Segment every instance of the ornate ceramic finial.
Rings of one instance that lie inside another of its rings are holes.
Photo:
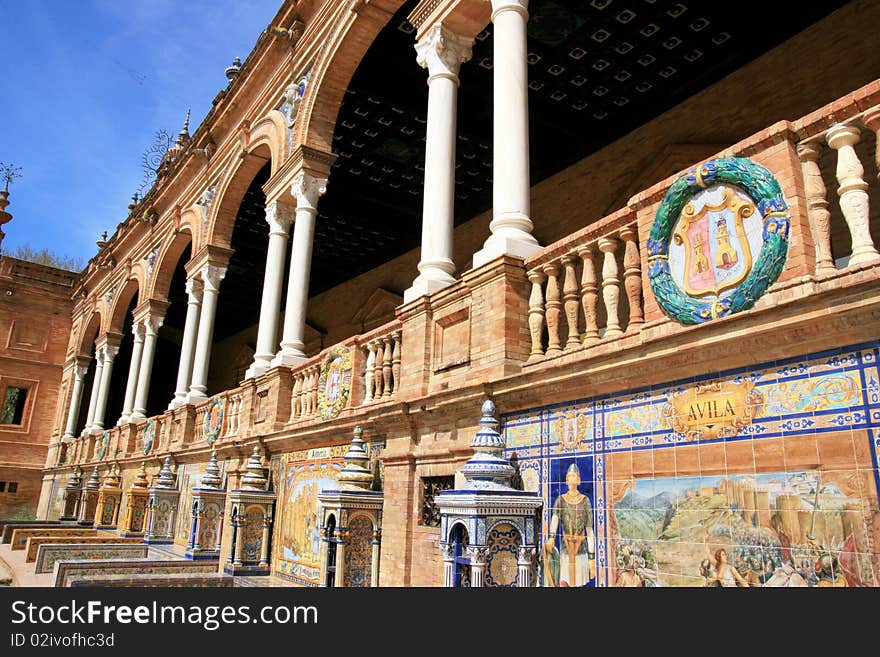
[[[171,469],[171,459],[170,456],[165,458],[156,483],[155,488],[161,488],[172,489],[175,485],[175,479],[174,474]]]
[[[225,69],[225,74],[228,80],[231,81],[234,79],[239,72],[241,68],[241,61],[239,57],[235,57],[232,64]]]
[[[91,475],[85,485],[85,489],[97,490],[100,486],[100,481],[98,473],[98,467],[96,466],[93,470]]]
[[[132,482],[131,488],[140,489],[148,489],[148,483],[146,471],[146,466],[145,462],[142,462],[141,466],[136,476],[136,479]]]
[[[503,455],[505,444],[504,436],[498,431],[499,423],[495,416],[495,404],[488,398],[483,404],[481,410],[482,416],[479,422],[479,428],[472,442],[474,454],[470,460],[461,468],[461,472],[465,477],[470,487],[478,489],[497,489],[510,490],[509,482],[515,474],[515,470]]]
[[[121,478],[118,469],[118,464],[114,464],[107,473],[104,478],[102,484],[102,488],[116,489],[120,487]]]
[[[4,179],[4,186],[0,193],[0,226],[7,223],[12,219],[12,215],[5,210],[9,204],[8,196],[9,194],[8,185],[16,178],[21,178],[21,168],[13,165],[0,163],[0,174]],[[0,245],[5,234],[0,229]]]
[[[369,461],[369,457],[364,447],[364,442],[362,438],[362,430],[360,426],[356,426],[353,432],[353,437],[350,447],[345,456],[344,467],[337,478],[343,489],[369,489],[373,479],[373,475],[366,467]]]
[[[80,488],[81,484],[81,479],[82,471],[78,466],[71,474],[66,485],[66,488],[71,489],[76,489]]]
[[[191,108],[188,108],[187,111],[184,124],[180,134],[189,137],[189,128],[190,122]]]
[[[241,478],[242,489],[255,490],[265,490],[268,482],[262,462],[260,448],[256,444],[246,466],[246,474]]]
[[[221,489],[222,480],[220,474],[220,469],[217,460],[217,455],[216,451],[213,451],[206,467],[205,474],[202,476],[199,484],[199,488],[206,489]]]

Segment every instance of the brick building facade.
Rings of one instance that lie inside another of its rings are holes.
[[[876,137],[880,114],[871,27],[880,17],[877,5],[858,0],[792,16],[781,10],[766,18],[775,28],[756,30],[746,8],[637,3],[491,0],[311,2],[287,0],[193,135],[183,129],[152,186],[77,281],[60,405],[44,473],[40,518],[64,514],[65,488],[74,470],[108,476],[119,467],[122,492],[135,488],[141,463],[154,488],[166,463],[161,495],[179,491],[173,511],[154,504],[145,523],[165,522],[166,539],[191,556],[219,545],[218,571],[246,572],[249,564],[293,584],[438,586],[446,569],[485,574],[487,584],[510,585],[510,559],[531,559],[532,580],[544,585],[876,585],[880,572],[878,310],[880,306]],[[541,497],[538,547],[531,557],[515,529],[476,525],[453,540],[435,504],[441,490],[465,485],[457,472],[472,455],[482,402],[489,396],[499,411],[506,457],[516,456],[522,488]],[[354,495],[381,490],[381,511],[329,514],[321,500],[336,489]],[[351,434],[359,426],[373,483],[367,487]],[[223,514],[208,504],[223,490]],[[274,493],[274,508],[252,494]],[[269,483],[258,483],[261,457]]]

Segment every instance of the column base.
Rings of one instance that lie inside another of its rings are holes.
[[[872,247],[862,247],[853,251],[847,266],[868,264],[878,262],[880,262],[880,253]]]
[[[127,423],[131,424],[145,421],[148,418],[141,412],[137,411],[133,411],[129,417]]]
[[[168,410],[174,410],[182,406],[186,405],[187,401],[187,393],[183,392],[175,392],[175,396],[171,401],[168,407]]]
[[[196,404],[206,400],[208,398],[205,391],[199,390],[191,390],[186,394],[185,404]]]
[[[482,249],[473,254],[473,269],[476,269],[497,258],[505,255],[525,259],[538,251],[542,248],[535,238],[529,233],[521,232],[521,235],[508,235],[494,234],[487,239]]]
[[[444,277],[440,278],[425,278],[420,274],[413,282],[412,286],[403,293],[403,300],[405,304],[415,300],[423,296],[430,295],[455,283],[456,279],[450,275],[444,273]]]
[[[90,434],[94,436],[100,435],[100,434],[104,433],[105,429],[104,427],[100,426],[94,426],[89,429]]]
[[[120,426],[118,427],[124,426],[130,423],[130,414],[122,414],[116,423],[116,426]]]
[[[272,367],[273,356],[271,355],[267,357],[255,357],[254,361],[246,371],[244,377],[245,380],[255,378],[263,374]]]
[[[303,354],[291,351],[287,351],[281,350],[273,359],[270,364],[270,368],[281,366],[293,367],[307,360],[307,357]]]

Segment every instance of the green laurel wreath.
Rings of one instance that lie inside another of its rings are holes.
[[[685,325],[699,324],[749,309],[777,279],[783,268],[787,253],[790,222],[789,209],[777,180],[766,168],[746,158],[718,158],[693,168],[670,187],[657,211],[647,244],[648,254],[648,275],[652,288],[660,306],[669,317]],[[707,187],[721,183],[735,185],[747,193],[754,202],[763,219],[763,245],[754,265],[746,278],[725,298],[712,301],[699,300],[687,295],[678,285],[671,274],[668,260],[670,241],[674,227],[682,210],[692,197]]]

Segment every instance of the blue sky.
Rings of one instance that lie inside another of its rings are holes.
[[[3,61],[0,95],[0,162],[22,166],[23,177],[10,187],[12,221],[4,227],[3,252],[24,244],[87,260],[97,252],[95,243],[104,229],[111,233],[127,214],[127,204],[143,180],[142,153],[152,144],[154,133],[162,127],[174,135],[180,130],[188,107],[192,107],[191,134],[210,109],[214,96],[228,84],[223,71],[237,55],[244,60],[279,8],[281,0],[123,0],[0,0],[3,29]]]

